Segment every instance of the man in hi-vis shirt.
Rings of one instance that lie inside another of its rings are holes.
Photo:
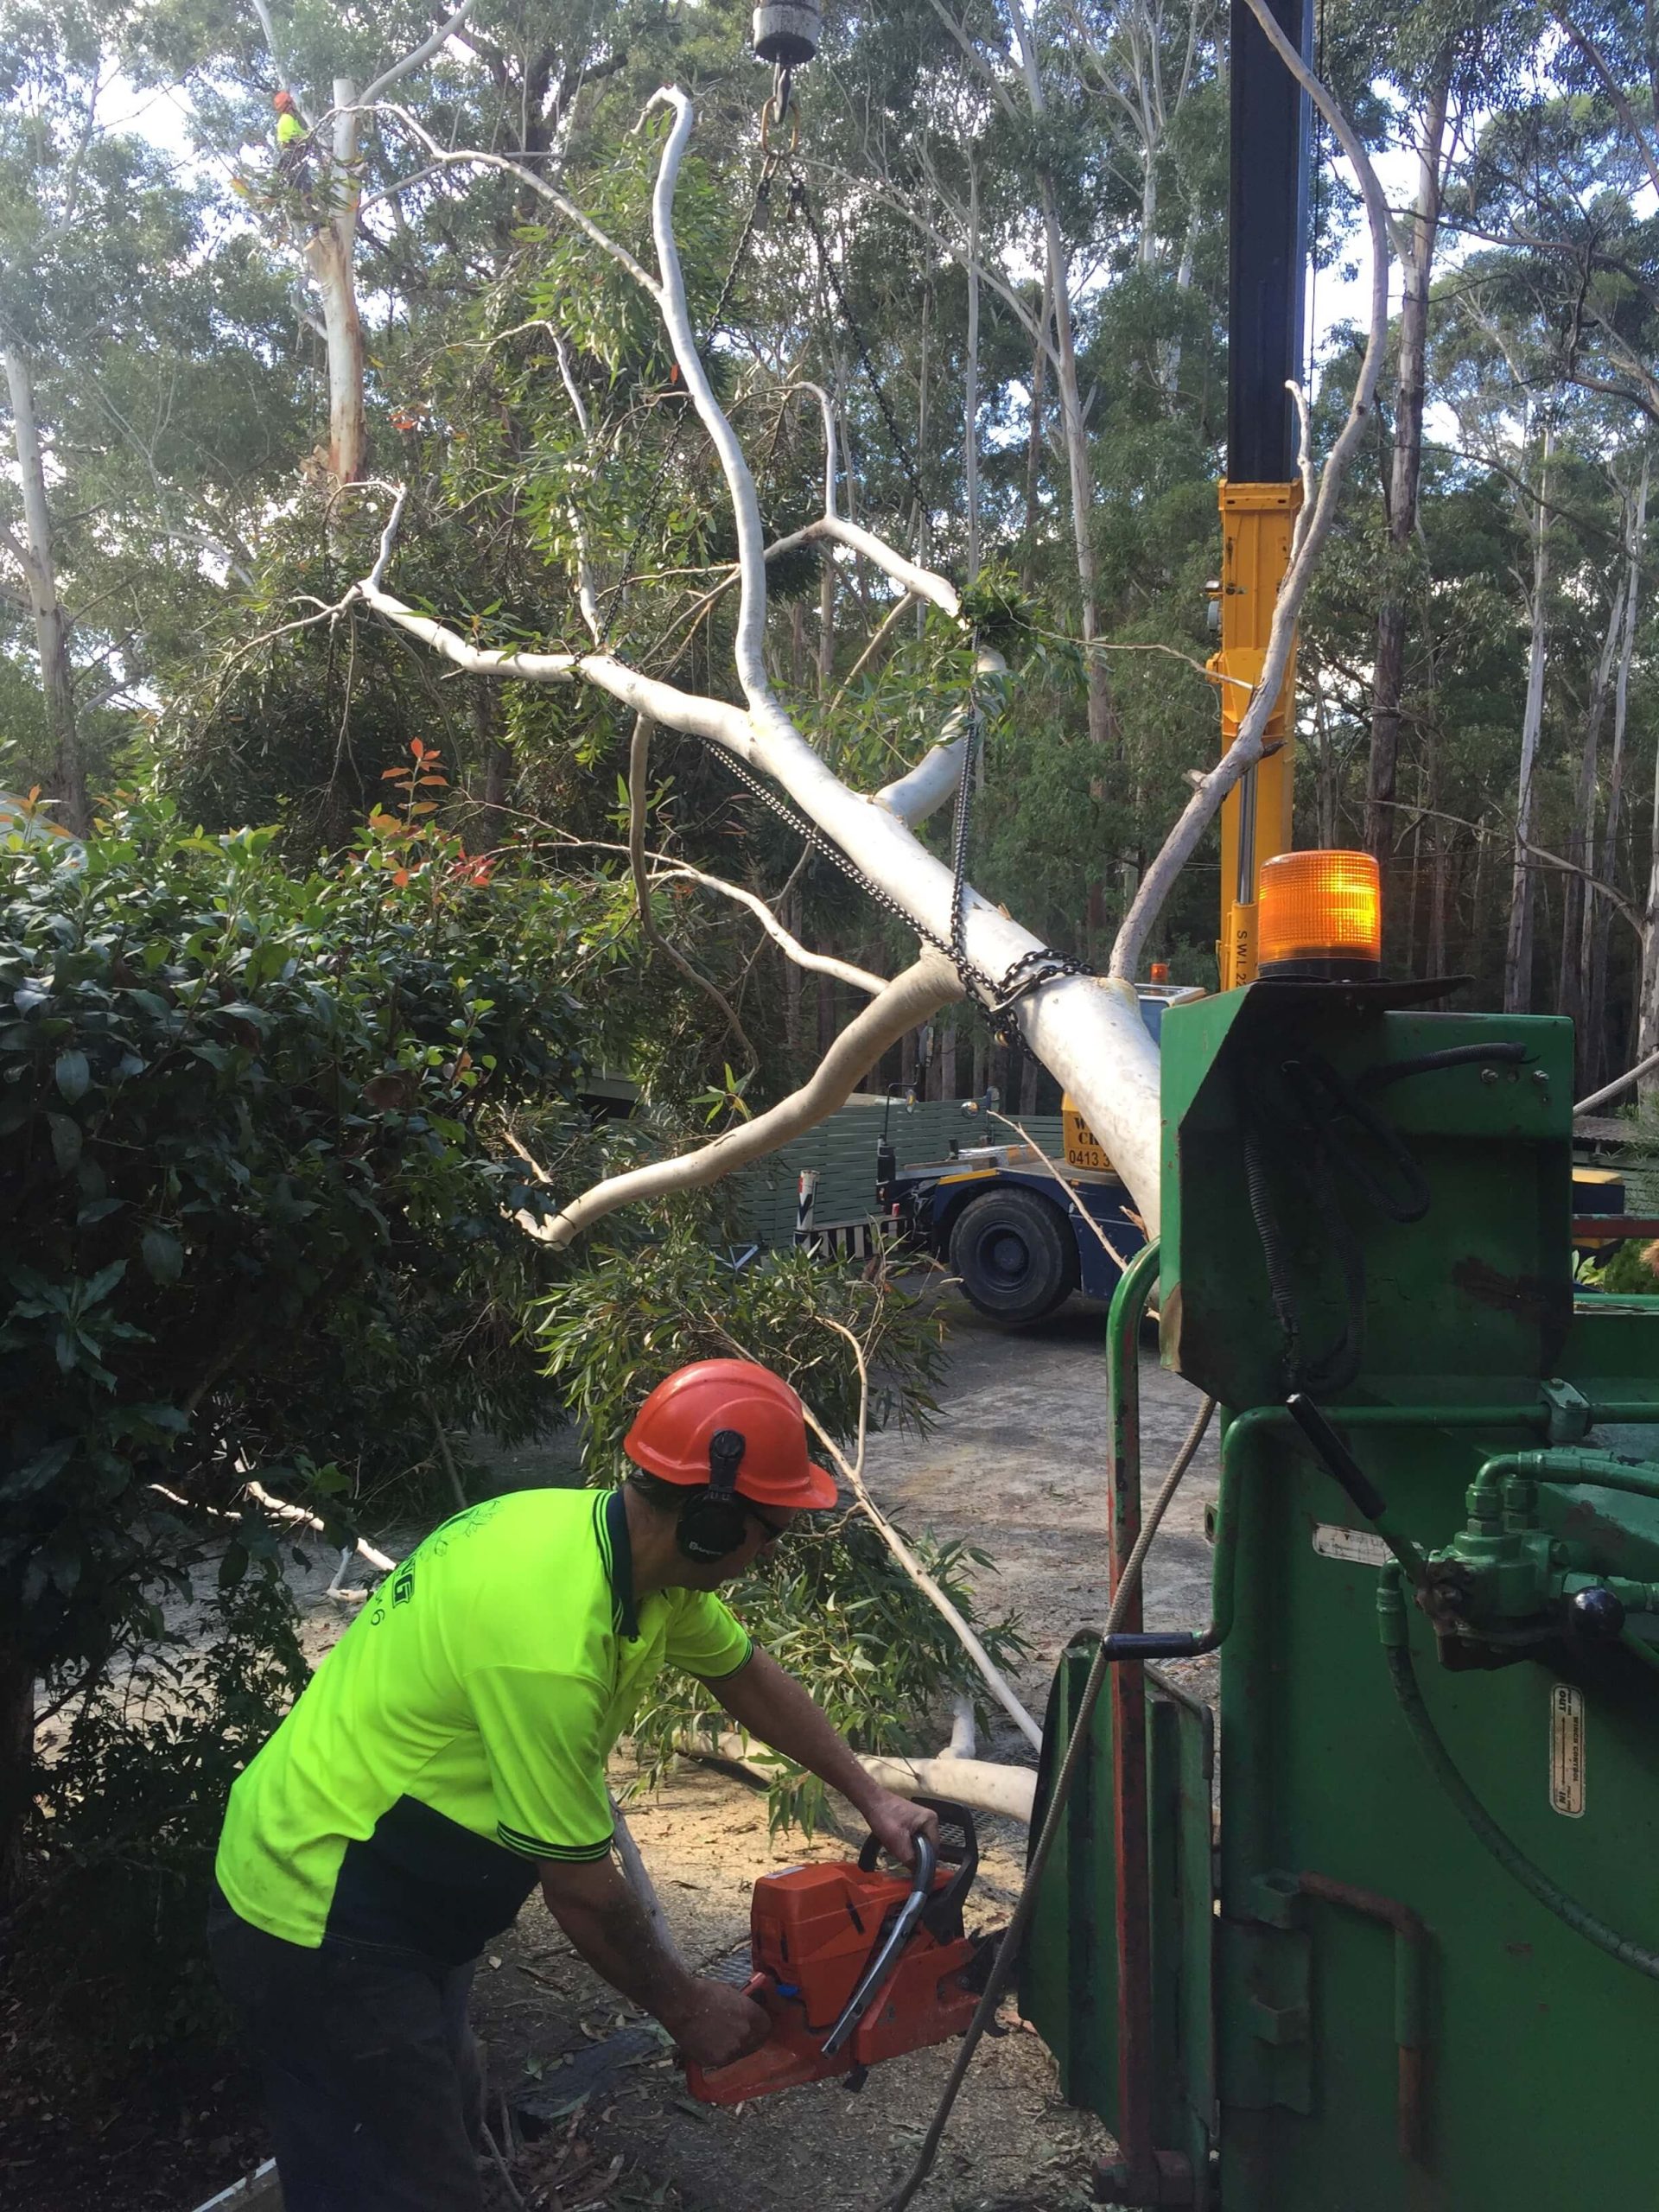
[[[478,1504],[441,1527],[380,1586],[232,1791],[219,1853],[208,1939],[217,1974],[262,2068],[287,2212],[477,2212],[475,2060],[466,2022],[466,1990],[481,1947],[512,1922],[535,1885],[579,1954],[626,1998],[657,2016],[684,2052],[707,2067],[731,2062],[765,2039],[767,2016],[735,1988],[691,1974],[664,1951],[614,1863],[606,1762],[663,1665],[678,1666],[707,1681],[738,1725],[846,1795],[889,1852],[906,1861],[933,1816],[876,1785],[803,1688],[755,1645],[714,1591],[766,1555],[798,1514],[835,1503],[834,1480],[809,1460],[800,1401],[779,1377],[749,1362],[718,1359],[679,1370],[646,1398],[625,1445],[634,1471],[616,1491],[531,1490]]]

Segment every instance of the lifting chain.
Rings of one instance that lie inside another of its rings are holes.
[[[880,910],[952,962],[969,996],[981,1006],[1002,1043],[1014,1042],[1011,1013],[1020,1000],[1036,988],[1065,976],[1093,972],[1084,963],[1046,946],[1032,948],[995,980],[969,957],[966,943],[965,907],[968,810],[963,792],[970,786],[973,757],[982,734],[982,718],[975,699],[966,737],[953,843],[953,875],[950,931],[948,941],[918,920],[858,866],[823,830],[779,795],[739,757],[721,747],[718,754],[723,764],[745,787],[817,853],[831,862]]]

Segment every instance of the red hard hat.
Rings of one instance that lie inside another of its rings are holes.
[[[279,89],[272,97],[272,105],[278,109],[292,108],[295,105],[292,94],[285,89]]]
[[[710,1476],[709,1442],[721,1430],[736,1430],[746,1440],[735,1487],[739,1495],[758,1503],[803,1510],[822,1510],[836,1503],[836,1486],[832,1476],[808,1459],[804,1413],[799,1397],[782,1378],[759,1363],[734,1359],[709,1359],[683,1367],[663,1381],[647,1395],[625,1440],[624,1452],[640,1468],[668,1482],[689,1486],[708,1484]]]

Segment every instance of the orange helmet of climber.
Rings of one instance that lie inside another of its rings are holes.
[[[272,106],[280,112],[289,112],[295,110],[295,102],[292,95],[286,88],[277,90],[272,97]]]
[[[738,1496],[760,1504],[803,1510],[822,1510],[836,1503],[836,1486],[832,1476],[809,1459],[803,1407],[798,1395],[783,1379],[760,1364],[736,1359],[711,1359],[685,1366],[667,1377],[646,1397],[625,1440],[624,1452],[637,1466],[664,1481],[690,1487],[710,1483],[710,1444],[718,1433],[735,1431],[745,1441],[734,1488]]]

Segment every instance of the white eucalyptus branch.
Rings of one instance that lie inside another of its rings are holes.
[[[632,1169],[599,1182],[544,1224],[524,1212],[516,1217],[528,1233],[561,1249],[594,1223],[624,1205],[711,1184],[751,1160],[760,1157],[816,1126],[848,1100],[861,1077],[891,1046],[942,1007],[964,995],[953,966],[944,956],[930,950],[889,983],[839,1034],[807,1083],[765,1113],[741,1123],[696,1150]]]
[[[480,648],[365,580],[359,592],[367,604],[470,673],[543,682],[588,681],[664,725],[723,746],[780,785],[792,802],[933,944],[950,941],[957,892],[950,868],[922,846],[893,808],[849,789],[804,739],[772,690],[764,664],[766,552],[754,484],[732,426],[717,402],[695,342],[673,233],[674,189],[693,121],[690,101],[673,88],[656,97],[672,116],[652,198],[652,223],[660,275],[653,279],[560,195],[531,180],[640,282],[661,310],[683,381],[719,457],[737,524],[740,602],[734,658],[746,707],[691,695],[635,671],[612,655]],[[1030,1049],[1076,1099],[1119,1168],[1150,1229],[1156,1232],[1159,1184],[1158,1053],[1141,1020],[1134,988],[1111,977],[1058,976],[1021,995],[1010,1013]],[[1041,939],[969,888],[961,900],[968,961],[993,979],[1046,950]],[[825,515],[803,536],[828,537],[874,562],[896,582],[959,621],[960,603],[948,583],[845,519]],[[526,175],[517,165],[487,159],[486,164]],[[443,151],[407,119],[429,151]],[[454,156],[458,165],[485,159],[471,153]]]
[[[748,908],[786,957],[804,969],[825,975],[870,996],[876,996],[887,987],[888,978],[830,955],[807,948],[780,922],[771,903],[750,889],[698,868],[683,860],[647,849],[644,855],[652,869],[652,884],[689,881]],[[612,841],[578,838],[556,833],[556,842],[584,849],[626,855],[630,849]]]
[[[462,0],[462,4],[417,46],[375,79],[360,96],[364,105],[372,102],[393,83],[416,69],[446,44],[450,37],[465,25],[478,0]]]
[[[912,595],[906,590],[895,600],[867,643],[854,667],[839,684],[826,712],[826,718],[836,711],[852,686],[856,683],[913,604]]]
[[[345,111],[359,116],[372,112],[395,119],[426,153],[434,168],[486,168],[506,174],[556,208],[652,297],[659,297],[659,286],[636,258],[580,208],[522,162],[477,149],[459,149],[446,147],[435,138],[410,111],[397,103],[364,99]]]
[[[911,1758],[895,1755],[860,1754],[861,1766],[880,1785],[906,1797],[935,1796],[1028,1824],[1033,1809],[1037,1777],[1035,1768],[950,1755]],[[712,1758],[739,1769],[760,1785],[769,1786],[776,1777],[775,1764],[763,1764],[751,1738],[736,1730],[723,1730],[710,1740],[688,1737],[675,1745],[681,1755],[706,1761]]]
[[[835,407],[830,397],[823,386],[809,379],[797,378],[785,388],[785,396],[803,391],[814,397],[818,403],[823,431],[824,450],[824,516],[833,519],[837,512],[836,481],[837,431]]]
[[[651,878],[653,883],[687,880],[747,907],[786,957],[804,969],[826,975],[873,997],[887,988],[887,979],[830,955],[810,950],[794,937],[758,893],[681,862],[664,861]]]
[[[566,510],[575,544],[578,601],[583,620],[595,645],[602,645],[604,633],[581,513],[574,502],[569,502]],[[590,417],[572,368],[563,334],[549,327],[562,378],[591,462],[594,453],[594,440]]]
[[[1574,1118],[1586,1115],[1625,1091],[1643,1077],[1659,1068],[1659,1051],[1656,1051],[1643,1058],[1611,1082],[1576,1103],[1573,1109]]]
[[[823,1324],[851,1344],[861,1383],[855,1455],[850,1461],[809,1408],[805,1408],[809,1423],[858,1499],[861,1508],[904,1573],[938,1611],[973,1662],[993,1695],[1035,1751],[1042,1748],[1042,1732],[966,1620],[935,1579],[925,1568],[870,1496],[864,1473],[868,1434],[869,1379],[865,1352],[855,1332],[826,1314]]]

